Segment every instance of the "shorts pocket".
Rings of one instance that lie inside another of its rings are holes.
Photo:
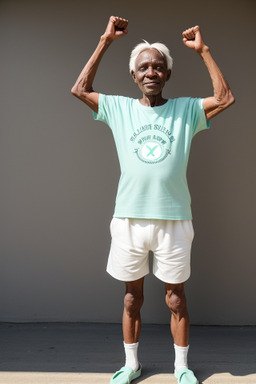
[[[119,234],[122,230],[123,224],[125,220],[126,219],[124,219],[113,217],[110,224],[110,232],[112,237],[114,236],[118,236]]]
[[[191,220],[183,220],[181,221],[180,222],[180,228],[179,226],[181,233],[180,231],[180,236],[182,236],[184,240],[184,241],[188,241],[191,243],[192,243],[194,236],[194,232],[193,225]]]
[[[191,220],[187,220],[186,222],[187,232],[188,230],[188,235],[191,241],[192,242],[194,238],[194,234],[195,236],[193,225]]]

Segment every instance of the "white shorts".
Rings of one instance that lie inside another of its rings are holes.
[[[194,235],[194,232],[191,220],[159,220],[119,218],[113,218],[110,225],[112,239],[109,257],[107,267],[107,272],[116,279],[123,281],[135,281],[143,277],[149,273],[149,251],[153,251],[153,272],[155,276],[165,283],[176,284],[186,281],[190,275],[190,261],[191,247]]]

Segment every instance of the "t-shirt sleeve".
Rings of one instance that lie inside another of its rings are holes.
[[[206,119],[206,117],[205,112],[203,106],[203,98],[193,98],[195,99],[191,99],[191,110],[192,128],[193,136],[195,135],[202,130],[210,128],[210,121]]]
[[[111,123],[115,115],[117,106],[117,97],[109,95],[101,94],[100,92],[99,96],[98,109],[98,113],[97,113],[93,111],[93,117],[95,120],[102,121],[102,122],[107,124],[107,125],[111,126]]]

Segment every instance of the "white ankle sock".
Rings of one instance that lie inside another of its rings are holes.
[[[138,350],[139,342],[131,344],[126,344],[124,341],[125,357],[126,357],[125,366],[128,366],[134,370],[135,373],[139,368],[138,354]]]
[[[190,346],[185,347],[181,347],[174,344],[175,353],[175,357],[174,368],[176,372],[181,368],[184,367],[188,368],[187,358],[189,347]]]

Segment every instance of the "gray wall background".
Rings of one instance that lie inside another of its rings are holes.
[[[128,60],[131,49],[143,38],[151,42],[162,41],[169,46],[174,57],[174,67],[172,77],[165,90],[165,97],[212,95],[211,81],[201,59],[192,51],[183,46],[181,35],[183,30],[196,24],[201,26],[204,38],[225,75],[236,97],[236,104],[213,120],[210,131],[201,133],[194,139],[188,172],[194,217],[195,237],[192,256],[192,275],[186,286],[192,324],[212,324],[245,325],[256,324],[255,287],[256,262],[255,257],[255,138],[255,2],[247,0],[235,1],[166,1],[128,2],[112,1],[2,0],[0,4],[1,84],[1,110],[0,171],[1,183],[0,206],[0,321],[60,321],[115,322],[121,321],[124,286],[106,274],[105,269],[110,241],[109,228],[119,175],[119,167],[111,133],[107,126],[93,120],[90,110],[71,95],[70,89],[105,29],[109,15],[115,14],[129,19],[129,35],[113,44],[106,54],[95,82],[95,89],[99,91],[136,97],[140,96],[128,72]],[[169,311],[165,308],[163,284],[151,275],[145,280],[145,302],[142,314],[144,322],[165,323],[169,322]]]

